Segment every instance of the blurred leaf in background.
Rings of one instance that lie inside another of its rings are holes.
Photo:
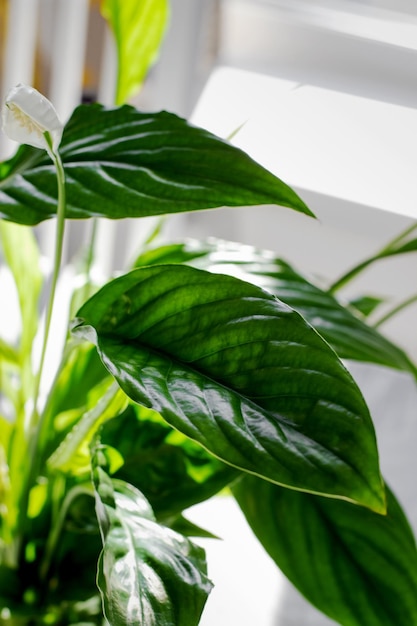
[[[116,91],[115,100],[116,104],[124,104],[140,88],[149,69],[156,60],[169,19],[169,0],[103,0],[101,7],[102,14],[109,23],[114,35],[117,49],[118,65]]]

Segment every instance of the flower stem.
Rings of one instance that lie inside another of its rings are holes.
[[[417,229],[417,222],[413,222],[413,223],[381,249],[379,252],[361,262],[336,280],[328,289],[329,293],[333,294],[344,286],[374,262],[405,251],[406,250],[401,250],[401,246],[405,244],[408,236],[415,230]]]
[[[58,197],[55,243],[53,270],[45,315],[45,322],[43,340],[39,365],[35,376],[32,411],[27,431],[28,445],[28,461],[20,500],[19,513],[20,518],[19,529],[24,531],[27,521],[27,516],[30,492],[36,481],[40,460],[39,440],[42,429],[42,419],[39,412],[39,397],[51,322],[56,289],[61,263],[64,236],[66,203],[65,174],[60,154],[52,150],[49,134],[45,132],[45,137],[50,146],[49,153],[56,169]]]
[[[373,324],[374,328],[378,328],[379,327],[391,318],[404,309],[415,302],[417,302],[417,294],[414,294],[394,307],[382,316]]]
[[[52,316],[54,302],[56,289],[61,263],[63,245],[65,222],[66,197],[65,190],[65,175],[61,159],[59,154],[54,154],[53,158],[57,173],[58,194],[57,220],[53,271],[45,318],[45,324],[43,341],[40,361],[35,380],[34,399],[34,404],[33,409],[34,415],[38,416],[38,411],[39,393],[45,358]],[[33,421],[37,422],[37,416]]]
[[[87,300],[90,294],[90,290],[92,283],[92,269],[94,257],[94,252],[97,235],[97,229],[98,225],[97,218],[93,218],[92,223],[90,236],[90,240],[87,251],[87,255],[85,269],[85,282],[83,290],[83,303]]]

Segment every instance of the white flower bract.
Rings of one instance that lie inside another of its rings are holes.
[[[23,84],[19,84],[10,90],[6,98],[2,113],[3,129],[7,136],[12,140],[46,150],[50,153],[52,147],[52,152],[56,153],[62,138],[63,125],[59,119],[55,109],[50,101],[34,88]],[[45,133],[50,135],[51,147],[48,143]]]

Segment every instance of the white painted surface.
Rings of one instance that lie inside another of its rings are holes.
[[[205,548],[207,556],[209,577],[215,585],[206,604],[200,626],[269,626],[275,623],[274,619],[284,588],[283,576],[255,538],[238,506],[233,498],[225,496],[215,498],[194,507],[186,515],[202,527],[219,536],[221,540],[207,539],[194,540]]]
[[[298,85],[294,82],[224,67],[214,71],[193,115],[193,121],[222,136],[226,136],[243,124],[233,141],[234,145],[247,149],[253,158],[296,188],[417,219],[417,204],[414,174],[417,168],[417,151],[414,140],[417,133],[417,110],[307,85]]]
[[[317,221],[285,208],[269,206],[203,212],[179,218],[180,236],[216,236],[272,250],[306,274],[323,277],[325,281],[332,281],[356,264],[384,246],[417,218],[417,196],[415,192],[415,172],[417,168],[417,151],[414,140],[417,133],[417,110],[307,85],[299,86],[294,82],[228,67],[221,67],[213,72],[192,117],[193,122],[225,138],[242,125],[232,142],[293,187],[317,216]],[[388,298],[388,307],[415,293],[416,275],[415,254],[382,262],[367,271],[342,293],[346,298],[365,293]],[[384,332],[411,354],[417,355],[417,337],[414,329],[416,307],[412,306],[385,325]]]
[[[215,235],[274,250],[304,272],[333,278],[378,249],[417,218],[417,197],[415,191],[417,110],[327,90],[223,66],[213,73],[194,113],[194,122],[224,137],[245,123],[232,141],[296,189],[320,219],[315,221],[286,209],[271,207],[224,210],[191,216],[181,222],[189,234],[196,236]],[[209,599],[202,626],[254,626],[328,626],[335,624],[314,609],[282,578],[276,578],[269,559],[265,556],[230,503],[219,500],[196,507],[196,521],[226,538],[224,550],[207,544],[209,565],[218,588]],[[376,426],[382,471],[410,518],[413,528],[417,532],[417,501],[415,493],[417,422],[416,418],[417,390],[415,383],[408,375],[373,366],[352,363],[351,369],[368,403]],[[359,291],[388,294],[393,298],[415,293],[416,275],[415,255],[407,255],[385,262],[365,274],[356,284]],[[413,355],[417,353],[414,307],[386,328],[387,333]],[[249,555],[256,567],[242,563],[243,544]],[[235,562],[231,570],[229,559]]]

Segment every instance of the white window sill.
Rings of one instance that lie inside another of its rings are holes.
[[[414,143],[417,132],[417,110],[410,108],[337,92],[309,85],[298,85],[293,82],[226,67],[221,67],[214,71],[195,110],[192,121],[221,136],[227,136],[243,124],[233,140],[234,144],[244,149],[255,159],[302,193],[308,192],[412,218],[417,218],[417,202],[415,182],[417,167],[417,151]],[[310,208],[319,212],[319,201]]]
[[[221,67],[213,72],[195,110],[192,121],[225,138],[243,125],[231,141],[295,189],[319,219],[313,220],[293,211],[270,206],[244,209],[228,209],[187,216],[187,235],[198,237],[214,236],[272,250],[306,274],[319,276],[328,281],[334,280],[365,258],[375,253],[417,219],[417,195],[416,191],[417,151],[415,144],[417,133],[417,109],[360,97],[227,67]],[[368,269],[343,292],[345,298],[369,294],[385,297],[390,307],[415,293],[415,255],[402,255]],[[384,332],[412,355],[417,353],[414,329],[416,307],[412,306],[384,325]]]

